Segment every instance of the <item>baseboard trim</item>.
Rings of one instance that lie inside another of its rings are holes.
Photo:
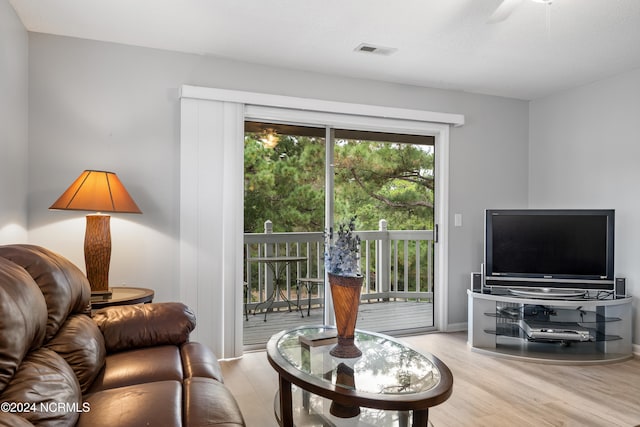
[[[468,330],[468,323],[466,322],[462,322],[460,323],[456,323],[448,324],[444,332],[459,332]]]

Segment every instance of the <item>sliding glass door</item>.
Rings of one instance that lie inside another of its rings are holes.
[[[332,323],[332,310],[323,269],[323,233],[338,223],[356,217],[357,230],[361,237],[361,270],[365,277],[358,328],[394,334],[434,328],[434,262],[435,147],[434,136],[296,124],[273,121],[247,120],[245,124],[244,153],[245,315],[243,344],[247,347],[258,346],[279,330],[301,323]],[[293,262],[270,267],[253,261],[265,256],[300,258]]]

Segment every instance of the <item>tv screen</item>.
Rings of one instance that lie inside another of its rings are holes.
[[[485,272],[487,284],[514,286],[573,287],[591,289],[609,289],[614,279],[614,210],[487,210],[485,218]]]

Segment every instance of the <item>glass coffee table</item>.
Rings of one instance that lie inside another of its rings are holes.
[[[453,378],[450,370],[444,363],[431,354],[418,352],[397,340],[382,334],[356,330],[355,343],[362,352],[362,356],[352,359],[335,358],[329,354],[334,342],[335,329],[327,326],[306,326],[281,332],[271,337],[267,345],[267,358],[279,377],[279,387],[275,407],[276,418],[283,427],[336,425],[365,426],[399,425],[428,426],[428,409],[447,400],[452,392]]]

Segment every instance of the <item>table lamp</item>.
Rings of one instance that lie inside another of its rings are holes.
[[[85,170],[58,199],[49,209],[93,211],[98,213],[86,215],[86,228],[84,246],[86,269],[86,274],[91,286],[92,296],[102,296],[106,298],[110,295],[108,278],[111,253],[110,216],[102,212],[133,213],[142,213],[114,172],[92,170]]]

